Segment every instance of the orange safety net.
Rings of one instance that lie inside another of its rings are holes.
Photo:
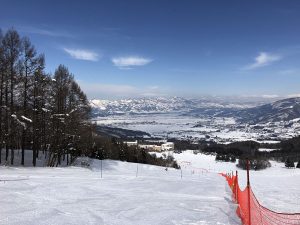
[[[242,191],[239,186],[237,176],[230,174],[224,174],[220,174],[225,177],[232,191],[233,195],[233,200],[238,204],[237,213],[240,218],[241,218],[243,225],[300,225],[300,213],[293,213],[295,214],[287,213],[283,213],[275,212],[261,205],[255,196],[250,186],[248,186]]]

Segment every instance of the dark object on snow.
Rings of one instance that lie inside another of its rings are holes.
[[[289,158],[287,158],[287,160],[285,162],[285,167],[290,168],[294,168],[295,166],[294,161]]]
[[[300,168],[300,160],[299,160],[296,167],[299,168]]]
[[[268,160],[264,159],[253,159],[251,160],[250,161],[250,169],[255,170],[260,170],[265,169],[269,167],[271,167],[271,163]],[[237,166],[238,167],[246,170],[247,168],[247,160],[245,159],[239,159]]]

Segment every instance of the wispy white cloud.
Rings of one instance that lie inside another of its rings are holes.
[[[153,61],[152,60],[147,58],[136,56],[130,56],[126,57],[116,57],[112,58],[112,61],[114,65],[121,69],[130,69],[137,66],[143,66],[148,64]]]
[[[43,36],[56,37],[73,38],[74,38],[74,34],[73,36],[71,33],[64,31],[52,29],[48,27],[38,27],[19,25],[21,26],[16,26],[16,29],[21,32],[32,34],[43,35]]]
[[[166,95],[168,91],[166,88],[163,89],[158,86],[145,86],[141,87],[124,84],[108,84],[96,83],[86,82],[81,80],[77,80],[81,87],[85,92],[90,99],[95,98],[103,99],[108,98],[114,98],[135,97],[143,97],[162,96]]]
[[[92,51],[88,50],[81,49],[77,49],[63,48],[63,50],[67,53],[73,58],[81,60],[94,61],[98,61],[98,59],[99,55],[96,53]]]
[[[256,69],[262,67],[267,66],[273,63],[282,59],[282,56],[278,54],[269,53],[265,52],[260,52],[258,56],[254,58],[255,62],[249,65],[244,68],[246,70]]]

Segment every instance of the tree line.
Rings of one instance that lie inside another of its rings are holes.
[[[38,54],[34,46],[27,37],[21,37],[17,31],[13,29],[9,29],[6,33],[0,32],[0,163],[4,161],[13,165],[15,160],[15,149],[21,149],[21,165],[24,165],[25,159],[25,150],[28,149],[32,150],[32,165],[36,165],[40,152],[44,153],[49,166],[54,166],[60,164],[62,159],[67,160],[67,164],[84,149],[83,139],[84,133],[91,131],[92,126],[88,119],[90,109],[88,101],[86,96],[74,79],[74,77],[65,66],[61,65],[56,69],[54,75],[45,73],[45,58],[43,54]],[[2,151],[5,151],[4,158],[2,158]]]
[[[93,140],[94,141],[93,148],[90,152],[89,157],[98,159],[102,160],[103,159],[110,159],[131,162],[136,163],[156,165],[166,167],[171,167],[179,169],[180,167],[172,156],[166,157],[158,157],[154,154],[149,154],[147,150],[139,148],[138,146],[129,146],[122,141],[121,139],[112,137],[112,138],[105,137],[96,135]]]

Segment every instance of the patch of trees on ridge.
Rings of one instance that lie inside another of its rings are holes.
[[[256,170],[260,170],[265,169],[269,167],[271,167],[271,163],[266,159],[260,158],[254,158],[250,160],[249,161],[249,169]],[[242,158],[238,160],[237,168],[238,167],[239,167],[246,170],[247,168],[247,159],[242,159]]]
[[[67,165],[71,164],[77,156],[91,156],[97,158],[105,158],[118,159],[135,162],[149,163],[158,165],[179,167],[170,159],[165,161],[149,155],[144,152],[129,148],[122,144],[107,138],[102,138],[96,132],[96,126],[91,123],[90,118],[90,107],[86,95],[75,80],[74,77],[64,65],[59,65],[53,75],[45,73],[45,58],[43,54],[38,54],[34,46],[27,37],[21,37],[17,31],[13,29],[9,29],[3,34],[0,29],[0,162],[13,165],[15,162],[15,151],[21,149],[21,165],[25,164],[25,150],[32,150],[32,165],[36,167],[37,159],[42,154],[48,166],[56,166],[65,161]]]
[[[221,154],[222,155],[233,155],[237,157],[246,156],[250,156],[255,154],[259,147],[260,146],[259,143],[258,143],[254,141],[244,141],[242,142],[236,142],[228,144],[223,144],[211,143],[208,145],[204,146],[201,150],[204,152]]]
[[[115,138],[110,138],[105,137],[97,136],[94,139],[94,146],[89,156],[93,158],[100,159],[100,160],[105,159],[109,159],[118,160],[137,163],[148,164],[167,167],[172,167],[178,169],[180,168],[176,161],[175,162],[173,157],[169,156],[165,158],[160,157],[156,157],[156,155],[149,154],[147,150],[141,149],[137,146],[129,146],[125,144],[119,139]]]

